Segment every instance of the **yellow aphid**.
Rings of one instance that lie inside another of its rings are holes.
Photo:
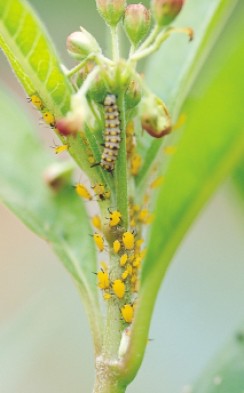
[[[136,243],[136,248],[140,248],[143,243],[144,243],[144,239],[138,239],[137,241],[136,239],[135,245]]]
[[[106,272],[108,271],[108,266],[106,262],[100,262],[101,269]]]
[[[98,233],[94,233],[93,238],[97,247],[100,252],[104,251],[104,241],[103,237],[99,234]]]
[[[93,155],[91,154],[89,154],[88,157],[88,161],[90,164],[94,164],[95,163],[95,159]]]
[[[34,94],[30,96],[29,100],[33,105],[34,106],[39,110],[42,110],[44,106],[42,101],[39,96],[38,96]]]
[[[102,270],[97,273],[98,282],[98,286],[99,288],[104,290],[109,288],[109,278],[108,273],[103,271],[104,270]]]
[[[133,263],[133,267],[138,268],[140,267],[142,259],[141,256],[137,256],[134,260]]]
[[[90,193],[84,185],[80,183],[79,182],[76,186],[75,184],[75,189],[77,194],[81,197],[88,200],[92,200],[92,197]]]
[[[122,240],[125,248],[127,250],[132,250],[134,248],[135,238],[133,233],[128,231],[129,232],[124,232],[122,236]]]
[[[102,226],[100,217],[97,215],[96,215],[92,217],[92,223],[95,228],[99,230],[101,230]]]
[[[111,294],[107,292],[103,294],[104,301],[105,299],[106,301],[110,299],[111,299]]]
[[[133,269],[131,265],[127,265],[126,270],[128,273],[128,275],[132,275]]]
[[[165,146],[163,150],[165,154],[170,155],[174,154],[176,151],[176,146]]]
[[[99,184],[96,184],[92,187],[95,193],[99,198],[101,201],[102,199],[102,201],[110,198],[110,193],[111,195],[110,191],[106,191],[105,188],[105,186],[101,183],[97,183]]]
[[[125,291],[125,286],[124,282],[120,279],[118,279],[113,282],[113,291],[118,298],[120,299],[124,297]]]
[[[128,259],[128,255],[127,254],[123,254],[120,258],[120,266],[123,266],[121,267],[125,266],[126,263]]]
[[[122,280],[125,280],[128,276],[129,274],[127,270],[125,270],[121,275]]]
[[[110,219],[109,223],[110,227],[113,227],[119,224],[121,220],[122,216],[120,212],[115,210],[116,211],[110,212],[109,221]]]
[[[131,227],[135,227],[136,226],[136,222],[134,218],[130,220],[130,225]]]
[[[60,145],[58,146],[54,146],[54,150],[55,154],[58,154],[63,152],[67,150],[68,150],[68,145]]]
[[[42,116],[44,121],[49,125],[52,127],[55,127],[55,119],[54,115],[50,112],[49,111],[45,111]]]
[[[137,277],[134,273],[134,275],[132,275],[131,279],[131,283],[134,284],[137,282]]]
[[[150,188],[153,189],[154,189],[160,186],[163,182],[164,178],[163,176],[160,176],[158,177],[153,181],[152,182],[150,185]]]
[[[130,304],[125,304],[121,309],[121,313],[125,321],[125,322],[130,323],[132,322],[134,314],[134,310],[132,305]]]
[[[133,155],[131,161],[131,166],[130,171],[131,169],[131,173],[133,176],[137,176],[141,167],[142,163],[142,159],[140,155],[136,153],[134,154]]]
[[[139,210],[140,212],[140,206],[136,204],[132,206],[132,209],[136,214]]]
[[[152,222],[152,216],[147,209],[142,209],[138,215],[138,220],[144,224],[148,224]]]
[[[115,240],[113,243],[113,249],[116,254],[118,253],[121,247],[121,245],[119,241],[120,240]]]

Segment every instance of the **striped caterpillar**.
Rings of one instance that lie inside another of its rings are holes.
[[[121,140],[120,133],[121,133],[120,126],[119,113],[118,108],[116,102],[116,96],[113,94],[108,94],[105,98],[104,102],[105,120],[104,143],[104,149],[102,155],[100,164],[102,168],[111,173],[114,170],[115,164],[117,158]]]

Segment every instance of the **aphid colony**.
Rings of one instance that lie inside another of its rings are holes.
[[[99,230],[93,234],[94,242],[99,253],[104,251],[109,251],[112,256],[113,260],[117,260],[117,266],[111,269],[106,262],[101,262],[101,268],[97,273],[97,285],[101,290],[104,301],[112,301],[117,303],[120,310],[121,317],[124,322],[128,324],[132,323],[134,314],[136,294],[137,294],[139,287],[140,267],[146,251],[142,249],[143,239],[138,239],[138,234],[131,230],[123,231],[123,217],[119,211],[109,209],[108,223],[107,223],[112,239],[109,245],[105,244],[105,239],[101,231],[101,221],[97,222],[99,216],[94,216],[92,220],[94,227]],[[144,219],[140,221],[140,214],[143,210],[138,211],[138,206],[132,206],[130,210],[137,227],[140,228],[140,225],[145,223]],[[114,268],[116,272],[114,275]]]

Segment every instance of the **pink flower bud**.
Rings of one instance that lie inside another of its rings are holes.
[[[156,21],[160,26],[164,26],[170,24],[175,18],[181,10],[184,4],[184,0],[151,0],[151,6],[152,12]]]
[[[150,11],[143,5],[139,3],[140,4],[134,4],[128,5],[125,11],[124,24],[125,30],[130,40],[135,46],[139,44],[147,35],[150,29],[151,17]]]
[[[96,2],[97,8],[100,14],[108,25],[112,26],[116,26],[124,14],[126,5],[126,0],[96,0]]]
[[[92,53],[97,53],[101,52],[101,49],[98,44],[96,40],[88,31],[81,27],[81,31],[75,32],[71,34],[67,37],[66,46],[69,53],[72,57],[74,57],[79,60],[82,60]]]

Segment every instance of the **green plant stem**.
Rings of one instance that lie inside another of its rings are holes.
[[[66,72],[66,76],[69,77],[73,76],[76,73],[82,68],[83,68],[88,61],[93,59],[96,56],[93,54],[91,54],[88,56],[81,62],[70,70]]]
[[[138,51],[140,51],[148,47],[155,39],[159,32],[160,32],[161,28],[156,24],[153,28],[151,32],[145,40],[138,49]]]
[[[141,60],[141,59],[150,55],[158,50],[164,41],[165,41],[170,37],[172,33],[182,33],[186,34],[192,39],[191,35],[189,35],[193,32],[189,29],[179,28],[170,28],[168,29],[157,36],[153,44],[142,51],[141,48],[136,52],[134,54],[131,58],[132,63],[133,62]]]
[[[121,385],[116,371],[113,370],[113,367],[105,362],[103,358],[98,358],[96,362],[96,378],[93,393],[124,393],[126,389],[126,385]]]
[[[125,110],[124,93],[121,92],[118,97],[118,106],[120,114],[120,118],[121,140],[119,154],[118,159],[115,170],[115,181],[117,204],[117,209],[121,212],[123,220],[123,225],[126,229],[128,226],[128,201],[127,178],[127,168],[126,145],[126,129]]]
[[[115,62],[117,62],[118,61],[120,57],[119,50],[118,30],[118,26],[114,26],[112,27],[111,28],[112,46],[112,57]]]

